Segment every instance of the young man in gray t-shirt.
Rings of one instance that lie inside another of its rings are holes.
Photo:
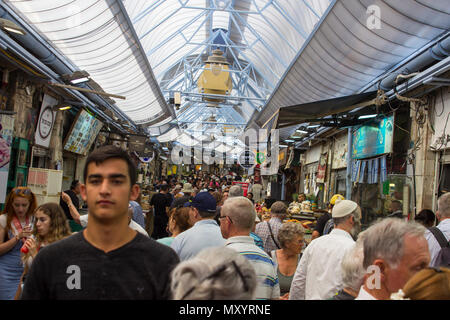
[[[81,186],[81,197],[87,202],[89,210],[89,224],[85,230],[41,249],[33,263],[24,285],[22,299],[84,299],[128,299],[170,299],[169,279],[171,271],[180,260],[172,249],[144,236],[128,227],[128,202],[138,197],[140,187],[135,184],[136,176],[136,168],[126,152],[113,146],[105,146],[93,151],[87,158],[84,173],[85,184]]]

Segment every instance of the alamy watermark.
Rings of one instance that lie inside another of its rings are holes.
[[[381,9],[379,6],[375,5],[371,5],[366,9],[366,14],[369,15],[366,21],[366,25],[369,30],[377,29],[381,29]]]

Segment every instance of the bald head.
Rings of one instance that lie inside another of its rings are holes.
[[[439,198],[438,203],[438,213],[440,220],[448,218],[450,218],[450,193],[445,193]]]

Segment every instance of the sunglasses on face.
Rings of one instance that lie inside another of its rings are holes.
[[[27,187],[18,187],[13,190],[13,192],[17,195],[30,195],[31,193],[31,189]]]

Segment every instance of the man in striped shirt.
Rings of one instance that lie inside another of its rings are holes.
[[[256,219],[256,212],[250,200],[244,197],[234,197],[226,200],[221,210],[220,221],[220,226],[223,238],[227,239],[225,246],[235,250],[248,259],[254,268],[257,275],[258,282],[255,292],[255,298],[259,300],[272,299],[279,299],[280,295],[280,289],[278,281],[276,266],[270,257],[263,250],[256,246],[254,241],[250,234]]]

